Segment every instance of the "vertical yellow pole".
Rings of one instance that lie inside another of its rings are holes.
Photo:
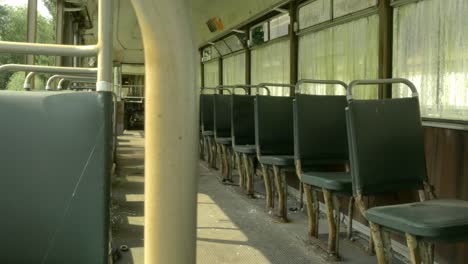
[[[143,35],[146,71],[145,122],[145,247],[145,264],[166,264],[170,263],[187,264],[196,263],[196,211],[198,164],[198,146],[196,78],[195,73],[197,67],[195,57],[197,50],[193,39],[190,0],[132,0]]]

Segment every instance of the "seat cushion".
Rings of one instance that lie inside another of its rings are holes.
[[[0,200],[2,216],[0,220],[3,238],[0,242],[2,263],[107,263],[109,244],[109,219],[112,159],[112,128],[113,99],[111,93],[79,92],[22,92],[0,91],[0,119],[3,125],[0,131],[0,165],[1,171]]]
[[[293,167],[294,165],[294,156],[290,155],[270,155],[266,156],[260,156],[259,158],[259,162],[262,164],[269,165],[284,166],[288,166]]]
[[[250,154],[256,154],[256,146],[254,145],[237,145],[233,146],[234,151],[239,153]]]
[[[341,192],[352,193],[352,185],[351,174],[346,172],[320,172],[308,171],[310,172],[305,172],[301,174],[301,182],[313,186],[322,188],[333,191]]]
[[[459,200],[433,200],[429,201],[397,205],[377,207],[367,210],[366,215],[368,220],[374,223],[390,229],[434,240],[455,241],[468,240],[468,202]]]
[[[203,131],[202,134],[204,136],[214,136],[214,132],[211,130],[206,130],[208,131]]]
[[[219,144],[226,145],[230,145],[232,141],[232,138],[230,137],[217,137],[216,139],[215,137],[215,142]]]

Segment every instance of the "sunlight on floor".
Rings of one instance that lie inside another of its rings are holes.
[[[198,214],[197,242],[198,246],[197,257],[199,263],[244,263],[247,258],[255,261],[255,263],[269,263],[266,257],[258,250],[248,245],[248,238],[229,218],[223,211],[208,195],[199,193],[198,196],[198,206],[199,212],[203,212],[203,214]]]
[[[126,201],[129,202],[144,202],[144,194],[128,194],[124,195],[126,196]]]
[[[144,177],[142,176],[127,176],[125,177],[128,182],[140,183],[144,183]]]
[[[128,218],[127,216],[127,220],[130,225],[144,226],[144,217],[140,216],[142,217],[133,217],[129,216]]]

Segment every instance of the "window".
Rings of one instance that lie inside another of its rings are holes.
[[[334,14],[334,18],[339,17],[356,12],[362,10],[366,9],[373,6],[376,6],[378,1],[376,0],[334,0],[333,4]]]
[[[215,87],[219,85],[219,60],[214,60],[204,64],[204,87]]]
[[[316,0],[301,7],[299,10],[298,20],[299,24],[299,29],[303,29],[332,19],[331,14],[331,0]]]
[[[245,53],[240,53],[224,58],[223,61],[223,84],[227,85],[245,84]]]
[[[250,31],[250,35],[251,45],[258,45],[268,41],[269,40],[268,29],[268,22],[263,22],[265,23],[262,23],[253,27]]]
[[[421,113],[423,117],[459,120],[468,120],[468,26],[468,15],[468,2],[464,0],[453,0],[449,1],[435,0],[427,0],[397,7],[394,14],[394,57],[393,76],[410,79],[416,86],[420,94]],[[393,90],[393,97],[403,97],[411,95],[403,86]]]
[[[239,36],[237,35],[232,35],[223,40],[225,41],[225,42],[233,52],[239,51],[240,50],[244,48],[243,44],[241,41]],[[245,38],[245,34],[238,34],[244,37],[242,38]]]
[[[252,50],[251,55],[251,59],[252,67],[251,72],[252,76],[252,84],[257,84],[266,82],[271,83],[290,84],[290,45],[289,40],[285,40],[274,43]],[[285,88],[271,87],[271,94],[277,96],[289,96],[289,88]]]
[[[378,38],[379,18],[377,14],[373,16],[359,19],[351,22],[308,34],[299,38],[299,79],[323,79],[327,80],[334,79],[344,81],[346,84],[353,80],[360,79],[376,79],[378,76]],[[345,94],[344,90],[340,87],[336,87],[317,85],[303,85],[302,90],[317,94],[329,95],[340,94]],[[357,98],[362,98],[369,99],[378,97],[378,88],[370,86],[364,86],[355,88],[353,95]]]
[[[221,41],[217,41],[214,46],[216,49],[220,54],[222,56],[226,55],[232,52],[230,48],[228,46],[224,41],[225,40],[219,40]]]
[[[290,18],[289,14],[284,14],[270,20],[269,24],[270,26],[270,40],[271,40],[284,36],[288,35],[289,33]]]
[[[261,23],[251,28],[250,33],[250,46],[253,46],[265,43],[269,41],[283,36],[287,36],[289,34],[290,18],[289,14],[282,14],[270,19],[270,20]]]
[[[216,58],[220,57],[220,55],[218,51],[212,46],[209,46],[203,50],[202,62],[206,62]]]

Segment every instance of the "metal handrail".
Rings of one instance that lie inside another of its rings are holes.
[[[245,88],[246,89],[246,93],[247,93],[247,89],[250,88],[256,88],[256,92],[258,95],[259,91],[259,88],[264,89],[267,91],[267,95],[270,96],[271,94],[270,89],[267,87],[258,87],[258,85],[235,85],[241,88]]]
[[[408,86],[412,92],[412,97],[419,97],[418,92],[416,87],[412,82],[407,79],[401,78],[395,78],[391,79],[387,79],[367,80],[357,80],[353,81],[348,85],[347,94],[347,100],[349,101],[353,100],[352,95],[352,90],[354,86],[361,85],[369,85],[390,84],[398,84],[396,83],[404,84]]]
[[[44,66],[47,67],[42,70],[36,71],[30,71],[26,77],[24,82],[23,84],[23,88],[27,91],[31,89],[31,81],[34,76],[38,73],[44,73],[65,74],[70,74],[77,75],[81,76],[81,75],[85,76],[92,75],[97,75],[97,68],[83,68],[61,67],[56,67]]]
[[[287,87],[291,88],[295,88],[295,85],[289,84],[272,83],[261,83],[257,85],[257,94],[259,94],[259,89],[262,88],[269,90],[268,86],[269,87],[283,87],[283,88]]]
[[[98,42],[96,45],[76,46],[71,45],[49,44],[43,44],[19,42],[0,41],[0,53],[12,53],[34,55],[65,56],[83,57],[88,56],[98,56],[97,83],[97,91],[112,92],[112,77],[113,29],[112,25],[113,17],[113,1],[103,0],[98,0]],[[34,68],[28,68],[27,71],[35,71]]]
[[[201,87],[200,90],[202,95],[203,93],[203,91],[206,90],[211,90],[222,91],[226,91],[230,94],[232,94],[230,90],[226,88],[223,88],[223,86],[219,86],[215,87]]]
[[[344,82],[337,80],[320,80],[306,79],[302,79],[297,82],[295,86],[295,92],[296,94],[300,94],[300,86],[304,84],[320,84],[335,85],[339,85],[343,87],[344,87],[345,90],[347,90],[347,84]]]
[[[66,80],[72,81],[68,84],[67,90],[68,89],[70,89],[70,85],[72,84],[81,83],[93,83],[94,85],[96,82],[96,78],[92,78],[88,80],[82,79],[83,80],[77,79],[68,78],[64,78],[62,79],[61,79],[57,87],[57,90],[62,90],[62,82]],[[93,88],[83,88],[86,89],[96,89],[95,84],[94,86]],[[75,87],[74,89],[76,89]]]
[[[46,85],[46,90],[52,90],[51,83],[56,79],[61,79],[80,80],[96,80],[96,77],[79,76],[73,75],[53,75],[47,80]]]
[[[222,85],[217,87],[220,87],[225,88],[232,89],[232,94],[235,94],[236,89],[242,89],[247,95],[248,91],[248,87],[245,87],[241,85]]]
[[[18,42],[0,41],[0,53],[14,53],[19,54],[38,55],[61,56],[70,56],[89,57],[97,55],[99,51],[98,45],[72,46],[74,45],[48,44],[28,43],[22,42]]]
[[[26,90],[30,89],[30,81],[35,73],[40,73],[64,74],[79,74],[88,75],[97,74],[98,70],[97,68],[84,68],[64,67],[48,66],[34,65],[12,64],[6,64],[4,65],[0,65],[0,73],[7,72],[15,72],[20,71],[31,72],[26,78],[23,86]]]

